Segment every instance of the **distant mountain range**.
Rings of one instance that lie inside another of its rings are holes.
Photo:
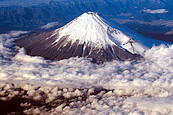
[[[141,33],[147,35],[157,36],[159,34],[163,35],[173,29],[173,23],[172,25],[173,17],[173,9],[172,11],[173,4],[173,0],[69,0],[53,1],[45,0],[43,1],[37,0],[34,2],[31,0],[22,1],[18,0],[14,0],[13,3],[20,3],[18,4],[10,4],[14,6],[4,6],[5,3],[12,2],[7,0],[7,1],[0,2],[0,33],[5,32],[16,29],[25,30],[31,30],[38,29],[42,26],[48,23],[53,22],[58,22],[55,28],[61,27],[67,23],[85,12],[91,11],[100,13],[104,17],[110,18],[111,19]],[[33,3],[33,5],[22,5],[22,4],[27,4],[27,1]],[[170,41],[171,37],[164,40]]]
[[[133,3],[136,7],[136,4],[139,8],[139,6],[142,7],[149,5],[149,8],[152,4],[152,6],[157,5],[156,7],[161,6],[161,7],[165,7],[165,6],[173,4],[173,1],[171,0],[0,0],[0,6],[5,6],[16,5],[16,3],[19,5],[23,6],[27,6],[38,5],[44,3],[51,2],[49,1],[64,2],[69,2],[73,1],[78,2],[100,2],[104,1],[111,2],[123,3],[123,5],[129,4],[129,6],[133,5]]]
[[[37,5],[50,2],[51,1],[58,1],[56,2],[67,1],[65,0],[0,0],[0,6],[6,6],[19,5],[25,7],[34,6],[32,5]]]

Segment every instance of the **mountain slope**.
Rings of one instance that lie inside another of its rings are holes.
[[[115,59],[120,60],[129,60],[139,58],[141,53],[145,51],[146,47],[134,41],[134,40],[117,29],[113,28],[106,23],[104,22],[107,22],[96,13],[90,12],[87,13],[85,13],[72,21],[63,27],[59,29],[55,30],[51,32],[46,32],[39,34],[34,34],[28,35],[21,37],[21,39],[16,41],[17,45],[26,49],[28,54],[33,56],[38,55],[36,56],[41,56],[47,59],[56,60],[67,59],[71,57],[84,57],[91,58],[93,62],[98,63],[102,63],[107,61],[111,61]]]

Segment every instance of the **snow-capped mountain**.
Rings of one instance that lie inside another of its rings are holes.
[[[106,20],[105,20],[96,13],[94,12],[89,12],[83,14],[66,25],[62,27],[51,32],[45,32],[37,35],[37,34],[26,35],[21,37],[21,38],[25,38],[17,41],[16,42],[17,46],[24,47],[29,55],[38,56],[42,56],[46,58],[46,59],[57,60],[65,59],[78,56],[79,57],[84,57],[91,58],[93,62],[98,63],[102,63],[106,61],[111,61],[115,59],[122,60],[134,59],[139,58],[142,53],[146,50],[146,47],[135,41],[129,36],[122,32],[118,29],[111,27],[111,25],[108,25]],[[118,25],[117,26],[117,28],[121,28]]]
[[[127,36],[123,33],[117,29],[113,28],[107,24],[105,23],[104,19],[100,17],[97,13],[91,12],[87,12],[89,13],[85,13],[71,22],[65,26],[59,29],[55,30],[54,34],[59,34],[58,38],[63,38],[64,36],[68,36],[70,42],[71,41],[73,45],[76,41],[79,41],[79,44],[94,44],[95,47],[100,48],[104,48],[104,50],[107,46],[111,46],[115,45],[128,51],[134,54],[135,53],[139,53],[144,52],[145,48],[134,41],[133,40],[133,39]],[[52,43],[56,45],[59,41],[61,39],[58,39]]]

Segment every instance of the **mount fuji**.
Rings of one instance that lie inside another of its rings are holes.
[[[154,42],[150,42],[152,41],[129,29],[122,27],[118,24],[114,24],[114,27],[111,27],[113,24],[107,20],[104,19],[94,12],[89,12],[83,14],[70,22],[66,25],[60,28],[50,32],[44,32],[37,34],[38,33],[33,33],[21,36],[19,40],[15,41],[16,45],[20,47],[24,47],[29,55],[34,56],[41,56],[47,59],[54,60],[58,60],[67,59],[71,57],[84,57],[92,59],[92,62],[100,64],[101,63],[114,60],[114,59],[119,60],[134,60],[139,59],[144,52],[150,47],[152,43],[159,43],[158,41]]]

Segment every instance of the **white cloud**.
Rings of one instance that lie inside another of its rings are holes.
[[[52,22],[50,23],[49,23],[45,25],[41,26],[41,29],[48,29],[58,25],[60,23],[56,22]]]
[[[173,97],[171,96],[167,96],[169,97],[164,98],[166,97],[159,97],[161,98],[155,97],[145,97],[143,98],[139,97],[135,97],[127,99],[126,102],[127,104],[132,105],[136,104],[136,107],[140,109],[140,110],[144,110],[145,109],[151,111],[152,111],[158,114],[158,113],[165,114],[169,114],[170,111],[173,107]]]
[[[113,113],[126,114],[162,114],[173,113],[173,110],[170,109],[172,106],[168,100],[173,94],[173,49],[173,45],[167,46],[162,45],[157,47],[155,46],[144,54],[145,60],[134,62],[127,61],[123,62],[116,61],[104,63],[103,65],[97,65],[93,64],[84,58],[72,58],[55,62],[47,61],[40,57],[35,57],[29,56],[25,54],[24,49],[13,49],[13,41],[18,38],[13,38],[18,35],[14,33],[7,34],[1,34],[0,37],[1,44],[0,47],[0,94],[4,95],[3,89],[9,90],[11,86],[4,83],[12,83],[16,85],[16,87],[20,87],[28,91],[27,92],[28,96],[35,97],[34,100],[38,100],[42,99],[39,94],[40,90],[45,92],[47,95],[45,102],[48,103],[54,101],[57,97],[62,95],[66,98],[73,97],[77,96],[79,100],[83,94],[89,94],[86,101],[77,101],[72,102],[68,105],[63,104],[56,107],[51,108],[50,112],[61,113],[65,114],[67,113],[82,114],[86,113],[91,114],[109,114]],[[103,93],[104,91],[96,95],[92,95],[93,89],[91,89],[95,87],[101,87],[112,91]],[[39,112],[45,112],[46,109],[32,108],[26,111]],[[145,96],[151,97],[152,101],[148,101]],[[154,105],[152,109],[145,105],[150,105]],[[11,97],[1,98],[5,100]],[[159,107],[162,103],[165,107]],[[15,92],[10,95],[18,94]],[[17,54],[16,50],[20,51]],[[42,86],[39,88],[36,86]],[[28,103],[23,105],[29,105]],[[64,90],[59,90],[62,88]],[[15,56],[15,52],[17,55]]]
[[[34,57],[26,55],[26,52],[24,48],[20,48],[22,49],[19,49],[18,55],[17,53],[13,59],[17,61],[19,61],[31,63],[46,63],[46,61],[41,57],[34,56]]]
[[[169,12],[165,9],[158,9],[154,10],[148,9],[147,10],[143,10],[143,12],[154,14],[157,14],[165,13]]]

